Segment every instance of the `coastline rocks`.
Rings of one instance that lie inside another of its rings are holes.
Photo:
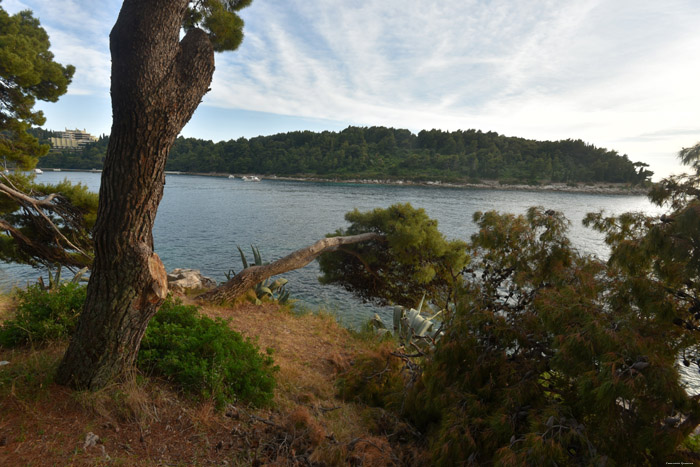
[[[476,183],[462,182],[446,182],[437,180],[429,181],[398,180],[390,179],[381,180],[375,179],[358,179],[350,178],[346,179],[309,177],[277,176],[269,176],[268,178],[280,180],[305,181],[314,182],[358,184],[408,185],[417,186],[425,186],[446,188],[479,189],[510,191],[536,191],[543,192],[547,191],[615,195],[632,195],[647,196],[650,187],[642,186],[633,186],[621,183],[605,183],[601,182],[591,183],[545,183],[536,185],[520,184],[503,184],[497,180],[482,180]]]
[[[187,290],[193,289],[198,290],[206,289],[207,290],[213,289],[218,284],[212,279],[202,275],[200,271],[195,269],[190,269],[176,268],[167,275],[168,283],[168,287],[171,291],[183,293]]]

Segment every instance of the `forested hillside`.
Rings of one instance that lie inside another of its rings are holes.
[[[587,144],[581,140],[538,141],[473,130],[447,132],[439,130],[424,130],[415,135],[408,130],[382,127],[349,127],[339,132],[321,132],[301,131],[214,143],[209,140],[178,137],[171,151],[166,170],[191,172],[252,173],[266,175],[385,179],[438,180],[455,182],[482,179],[528,182],[542,181],[563,182],[599,182],[638,183],[648,180],[652,174],[644,163],[633,163],[626,155],[620,156],[617,152]],[[40,160],[41,167],[79,168],[86,169],[99,168],[109,139],[104,137],[81,153],[53,153]]]

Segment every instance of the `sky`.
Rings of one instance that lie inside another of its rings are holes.
[[[338,131],[350,125],[406,128],[416,133],[423,129],[478,129],[513,136],[543,140],[578,139],[628,155],[631,160],[649,163],[657,179],[682,170],[676,156],[680,149],[700,142],[700,0],[442,0],[434,2],[403,0],[258,0],[240,13],[246,24],[244,42],[237,51],[216,54],[216,69],[211,90],[181,134],[216,141],[299,130]],[[49,129],[80,128],[97,135],[109,134],[111,125],[109,35],[122,1],[104,0],[97,6],[93,0],[2,0],[1,6],[10,13],[31,8],[49,35],[56,60],[78,68],[67,94],[56,103],[40,103]]]

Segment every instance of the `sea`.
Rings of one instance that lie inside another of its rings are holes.
[[[645,196],[541,191],[525,191],[442,187],[434,185],[427,186],[297,181],[265,179],[259,182],[247,182],[239,178],[167,174],[163,197],[154,226],[154,247],[169,271],[176,268],[195,268],[218,282],[224,281],[228,272],[242,270],[239,246],[253,262],[252,246],[258,248],[264,261],[273,261],[347,226],[344,215],[353,209],[368,210],[387,207],[396,203],[407,203],[425,210],[429,216],[437,220],[440,231],[448,238],[467,240],[477,230],[472,218],[474,212],[491,210],[521,214],[533,205],[562,211],[571,223],[569,233],[573,245],[581,252],[606,258],[609,253],[601,234],[581,224],[586,213],[601,211],[613,215],[631,211],[655,213],[660,209],[651,204]],[[322,309],[333,314],[346,326],[357,327],[377,314],[387,319],[390,310],[362,302],[340,287],[319,284],[319,265],[314,261],[308,267],[282,275],[289,280],[287,288],[299,307]],[[17,265],[0,263],[0,290],[5,291],[36,281],[45,271]],[[64,179],[85,184],[90,190],[99,191],[101,173],[92,172],[46,172],[37,176],[41,183],[55,183]]]

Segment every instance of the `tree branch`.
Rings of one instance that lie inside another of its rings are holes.
[[[350,236],[329,237],[322,239],[307,247],[298,250],[270,264],[259,266],[252,266],[245,269],[225,283],[212,290],[196,297],[201,300],[216,302],[232,301],[244,294],[256,284],[270,277],[306,266],[324,252],[333,250],[343,245],[351,244],[375,240],[384,240],[384,236],[377,233],[366,233]]]
[[[73,230],[81,231],[83,227],[77,219],[76,214],[72,205],[67,205],[64,198],[60,194],[54,193],[42,198],[35,198],[20,191],[3,175],[8,184],[0,182],[0,194],[3,194],[20,205],[24,210],[30,221],[38,231],[43,231],[46,237],[52,238],[56,246],[38,244],[9,223],[3,220],[0,223],[0,230],[5,230],[17,241],[19,246],[25,251],[29,257],[35,257],[45,261],[73,266],[83,266],[91,261],[91,256],[64,235],[54,221],[44,211],[54,213],[62,219],[64,223]],[[83,257],[82,261],[70,258],[61,243],[70,249],[78,253]]]
[[[327,251],[340,251],[344,253],[348,254],[356,258],[365,268],[372,276],[381,281],[381,279],[378,274],[374,271],[363,257],[358,253],[354,251],[345,248],[337,247],[332,248]]]

